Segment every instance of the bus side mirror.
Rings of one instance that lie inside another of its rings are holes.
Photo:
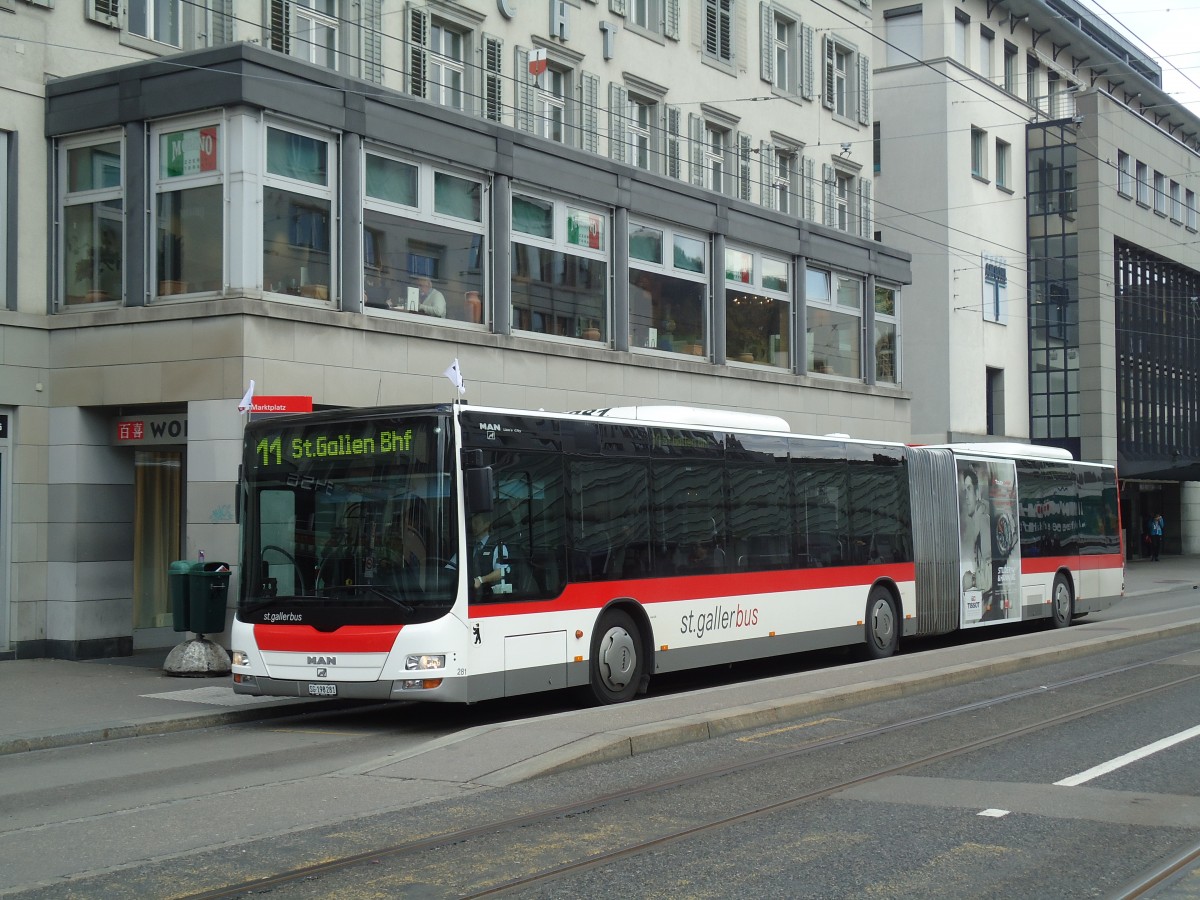
[[[469,512],[489,512],[493,509],[494,487],[493,471],[491,466],[466,468],[464,472],[467,507]]]

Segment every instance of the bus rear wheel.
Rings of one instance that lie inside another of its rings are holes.
[[[883,659],[891,656],[897,651],[899,635],[899,625],[895,599],[891,591],[881,585],[877,585],[870,592],[867,604],[867,614],[865,624],[866,654],[869,659]]]
[[[1055,576],[1052,588],[1052,610],[1051,623],[1053,628],[1064,628],[1070,626],[1073,616],[1073,594],[1066,578],[1060,573]]]
[[[635,695],[642,680],[645,662],[642,653],[640,631],[631,616],[620,610],[611,610],[602,616],[593,636],[590,664],[590,686],[592,695],[600,704],[613,704],[627,701]]]

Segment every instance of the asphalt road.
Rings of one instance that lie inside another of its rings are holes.
[[[1187,740],[1078,786],[1054,783],[1197,724],[1200,705],[1196,682],[1164,686],[1200,672],[1196,637],[1184,636],[792,723],[668,749],[491,791],[453,783],[431,798],[402,779],[361,774],[367,762],[497,716],[547,715],[565,706],[562,697],[533,699],[519,707],[394,707],[143,738],[0,758],[0,896],[138,898],[183,896],[491,823],[480,835],[413,853],[389,853],[270,886],[272,897],[472,896],[510,882],[518,896],[764,897],[1104,897],[1200,833],[1200,745]],[[1130,599],[1104,616],[1133,615],[1162,608],[1191,609],[1197,598],[1188,589]],[[510,818],[581,803],[582,808],[518,826]],[[563,869],[551,882],[523,883],[533,873]],[[900,762],[923,761],[908,770],[870,778]],[[813,792],[829,792],[781,808],[758,811]],[[1020,734],[1055,717],[1079,716]],[[686,776],[688,782],[660,788],[657,783]],[[973,741],[980,746],[940,757]],[[594,855],[595,866],[571,868]],[[616,860],[599,855],[626,848]]]

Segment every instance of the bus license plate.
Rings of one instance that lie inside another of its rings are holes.
[[[337,695],[337,684],[308,683],[308,694],[311,696],[332,697]]]

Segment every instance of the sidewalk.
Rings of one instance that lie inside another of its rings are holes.
[[[977,643],[870,663],[854,664],[662,698],[651,697],[618,707],[588,708],[511,728],[503,725],[482,726],[437,742],[437,747],[455,743],[460,770],[454,777],[479,784],[508,784],[545,771],[699,739],[768,722],[789,720],[851,702],[858,696],[874,700],[961,682],[1091,652],[1097,644],[1142,641],[1154,636],[1200,631],[1200,593],[1196,614],[1183,622],[1177,614],[1143,615],[1121,623],[1070,629],[1071,642],[1061,644],[1061,632],[1034,632],[1003,641]],[[0,661],[0,684],[5,688],[4,715],[0,717],[0,755],[142,735],[172,732],[331,708],[333,701],[235,696],[227,678],[177,678],[162,672],[167,649],[129,657],[77,662],[47,659]],[[1126,597],[1170,590],[1189,584],[1200,589],[1200,557],[1171,557],[1158,562],[1135,560],[1126,566]],[[436,760],[438,778],[446,780],[446,755],[431,745],[388,764],[404,763],[408,777],[421,778],[424,755]]]

